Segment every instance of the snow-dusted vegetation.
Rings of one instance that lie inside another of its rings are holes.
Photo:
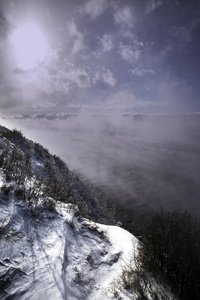
[[[10,296],[13,299],[38,299],[46,297],[50,299],[106,299],[106,292],[110,283],[120,272],[121,266],[128,257],[133,245],[137,248],[137,239],[133,237],[130,233],[120,228],[97,224],[80,217],[75,217],[73,206],[59,202],[56,203],[54,212],[45,209],[45,207],[38,213],[36,218],[28,209],[26,205],[21,201],[11,197],[3,200],[1,204],[1,217],[3,221],[1,231],[1,249],[0,253],[1,267],[1,275],[0,279],[1,287],[1,299],[8,299]]]
[[[58,157],[52,156],[41,146],[25,139],[17,130],[10,131],[5,128],[1,127],[1,138],[0,145],[1,149],[0,164],[1,169],[0,178],[1,189],[0,200],[1,211],[0,216],[0,236],[1,240],[0,249],[0,299],[39,299],[44,296],[50,299],[109,299],[109,286],[114,278],[118,277],[121,272],[121,268],[129,260],[130,252],[137,251],[138,240],[131,234],[120,227],[103,225],[87,220],[84,216],[89,216],[97,219],[102,213],[96,202],[81,182]]]
[[[107,198],[107,204],[119,208],[115,210],[117,217],[129,231],[140,234],[141,219],[145,220],[145,215],[152,211],[156,211],[160,206],[168,210],[188,210],[193,215],[200,217],[199,203],[200,191],[200,179],[199,175],[200,163],[199,155],[200,151],[200,114],[132,114],[98,114],[80,113],[79,115],[69,114],[55,114],[17,115],[4,120],[5,125],[11,128],[19,128],[30,138],[43,145],[52,152],[60,156],[66,163],[69,169],[76,172],[99,188],[104,192],[104,199]]]

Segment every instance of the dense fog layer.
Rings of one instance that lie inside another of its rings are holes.
[[[93,115],[81,114],[63,119],[46,120],[46,116],[38,118],[3,120],[3,125],[21,130],[29,138],[40,143],[47,148],[54,154],[60,155],[71,169],[76,171],[102,188],[106,192],[111,194],[116,203],[119,201],[125,205],[133,207],[141,206],[153,208],[164,207],[170,209],[186,209],[200,216],[200,173],[200,115],[159,115],[155,116],[131,115]]]

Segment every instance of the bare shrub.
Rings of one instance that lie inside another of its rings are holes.
[[[152,273],[155,278],[161,278],[169,283],[179,297],[184,300],[191,299],[195,300],[200,299],[200,284],[199,286],[200,278],[200,225],[199,221],[193,218],[189,213],[176,211],[172,212],[168,212],[161,209],[159,212],[152,216],[151,222],[144,232],[143,239],[143,245],[139,253],[139,257],[143,266],[147,271]]]

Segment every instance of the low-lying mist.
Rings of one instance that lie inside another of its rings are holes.
[[[70,169],[75,171],[99,187],[117,203],[121,205],[133,208],[138,207],[143,207],[147,209],[156,209],[161,206],[167,209],[186,209],[196,215],[200,216],[200,141],[200,115],[154,115],[149,116],[135,115],[95,115],[81,114],[64,119],[48,120],[44,118],[35,118],[4,120],[3,125],[21,130],[25,136],[45,146],[52,153],[60,156],[66,162]]]

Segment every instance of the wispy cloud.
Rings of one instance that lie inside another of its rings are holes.
[[[131,45],[126,45],[121,42],[119,44],[119,53],[123,59],[129,62],[130,63],[134,63],[138,61],[139,60],[142,53],[143,43],[136,40],[134,40]]]
[[[104,34],[103,36],[99,38],[99,39],[101,43],[103,48],[103,52],[107,52],[111,51],[114,47],[113,41],[112,40],[112,36],[109,34]]]
[[[141,65],[139,65],[139,66],[131,70],[131,73],[134,75],[141,77],[145,75],[146,74],[150,74],[155,75],[155,73],[153,69],[146,69]]]
[[[83,7],[83,11],[89,15],[92,19],[94,19],[101,15],[106,9],[108,5],[108,1],[106,0],[97,0],[99,1],[94,0],[90,0],[86,2]]]
[[[127,6],[125,7],[117,10],[114,15],[114,20],[116,24],[124,25],[124,24],[128,26],[128,27],[132,27],[133,25],[133,21],[134,21],[132,13],[130,9],[131,8]]]
[[[187,45],[193,41],[192,32],[196,29],[200,22],[199,16],[198,18],[194,18],[190,23],[184,26],[171,26],[169,29],[169,34],[176,42],[176,47],[178,43],[179,50],[183,50]]]
[[[91,85],[91,80],[89,74],[83,69],[77,68],[79,69],[76,69],[72,71],[68,74],[70,80],[71,80],[76,83],[78,87],[83,88],[89,88]]]
[[[164,2],[164,0],[146,0],[146,12],[149,13],[153,11],[163,4]]]
[[[94,85],[95,84],[99,81],[101,81],[108,84],[109,85],[113,87],[116,85],[117,81],[110,69],[108,69],[104,67],[103,67],[98,71],[96,72],[93,78]]]
[[[84,43],[84,35],[79,31],[78,30],[76,25],[73,19],[72,21],[68,23],[68,29],[70,34],[74,37],[75,37],[74,42],[73,48],[72,50],[72,54],[77,54],[78,52],[83,50],[87,48],[86,47]]]
[[[58,60],[56,68],[48,69],[48,67],[44,66],[37,70],[33,78],[33,74],[25,73],[16,74],[16,84],[21,92],[21,98],[25,100],[27,106],[29,103],[29,107],[43,107],[47,106],[47,108],[53,105],[58,107],[62,102],[64,98],[66,103],[71,101],[71,94],[73,90],[90,88],[92,84],[91,75],[87,67],[81,66],[79,67],[72,63],[65,61],[59,62]],[[9,96],[9,102],[11,102],[11,98]]]
[[[90,75],[85,67],[78,67],[72,64],[71,65],[68,69],[63,68],[54,74],[53,77],[54,85],[60,89],[59,91],[62,92],[67,92],[72,84],[76,84],[79,88],[88,88],[91,86],[91,82]]]
[[[123,89],[118,92],[112,93],[106,98],[106,106],[110,108],[119,108],[123,109],[132,108],[142,108],[151,106],[157,104],[150,101],[145,101],[137,98],[131,90],[127,89]]]
[[[53,1],[45,0],[37,2],[20,0],[16,1],[0,0],[0,85],[0,106],[16,109],[15,103],[21,103],[28,110],[35,103],[36,107],[42,102],[49,107],[55,102],[62,109],[61,101],[70,101],[72,93],[81,103],[102,102],[102,107],[108,95],[115,97],[120,104],[120,96],[127,100],[127,105],[147,105],[146,100],[170,102],[172,107],[178,101],[172,99],[182,99],[193,107],[193,103],[199,107],[199,87],[198,82],[199,74],[198,61],[199,53],[198,36],[200,28],[199,16],[200,6],[196,0],[189,1],[167,0],[124,1],[120,0],[88,0],[66,1],[61,0]],[[34,18],[45,34],[49,49],[47,55],[42,63],[28,73],[19,70],[9,38],[14,30],[25,18],[24,10],[28,11],[26,19]],[[173,86],[172,82],[185,82],[180,85]],[[124,89],[125,82],[127,90],[125,94]],[[123,93],[118,94],[121,88]],[[133,95],[138,95],[134,99]],[[168,82],[167,86],[163,83]]]

